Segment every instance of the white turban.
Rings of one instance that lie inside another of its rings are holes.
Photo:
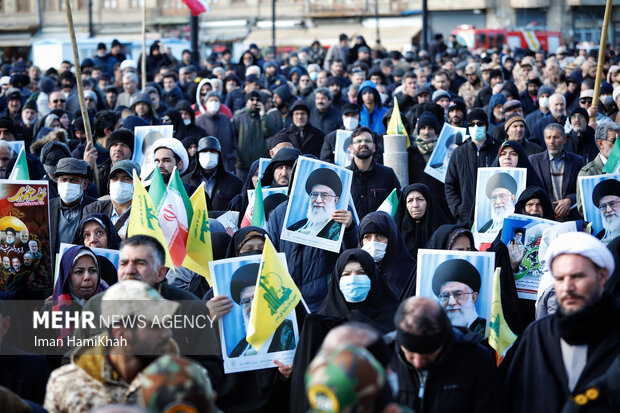
[[[189,163],[189,157],[187,152],[181,141],[175,138],[162,138],[157,140],[153,146],[153,157],[158,148],[165,148],[170,150],[180,158],[183,163],[183,167],[178,171],[182,175],[188,169]]]
[[[607,247],[603,243],[593,236],[583,232],[569,232],[560,235],[552,242],[546,252],[545,260],[550,272],[552,262],[557,256],[565,254],[573,254],[580,255],[592,261],[597,266],[601,268],[607,268],[609,275],[614,271],[615,265],[614,259],[612,254]]]

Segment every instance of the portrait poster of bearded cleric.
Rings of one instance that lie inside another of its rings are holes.
[[[488,336],[488,322],[491,312],[493,274],[495,258],[494,252],[447,251],[420,249],[418,253],[417,268],[417,273],[426,275],[417,277],[417,294],[434,299],[445,309],[452,325],[466,328],[480,335],[481,340]]]
[[[49,190],[47,181],[0,180],[0,253],[2,264],[0,268],[0,290],[5,290],[11,282],[25,279],[25,284],[34,297],[39,293],[47,295],[46,290],[52,287],[52,271],[49,238]]]
[[[474,226],[475,232],[482,234],[487,234],[491,240],[495,238],[502,227],[504,218],[515,212],[515,205],[521,193],[525,189],[527,169],[523,168],[478,168],[478,175],[476,193],[475,217]]]
[[[214,296],[224,295],[232,299],[232,308],[230,312],[224,315],[218,323],[221,347],[225,373],[231,373],[277,367],[273,361],[276,360],[288,365],[292,364],[299,337],[298,325],[295,311],[292,311],[260,349],[256,351],[246,340],[250,319],[252,304],[254,299],[261,258],[261,254],[213,261],[209,262],[209,268],[212,275]],[[278,256],[286,268],[286,258],[282,252]]]
[[[346,210],[349,202],[352,177],[352,171],[329,163],[305,157],[299,157],[297,163],[281,236],[282,239],[335,252],[339,252],[345,227],[333,219],[334,212],[338,210]]]
[[[584,218],[592,225],[592,234],[606,244],[616,237],[620,235],[620,173],[579,177],[578,185],[580,185]]]

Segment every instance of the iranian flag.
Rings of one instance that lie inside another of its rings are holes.
[[[603,173],[614,173],[620,171],[620,139],[616,139],[613,147],[609,157],[602,170]]]
[[[9,177],[7,178],[10,180],[30,180],[25,150],[23,147],[20,152]]]
[[[210,12],[211,8],[208,1],[204,0],[181,0],[191,11],[193,16],[197,16],[204,12]]]
[[[379,207],[376,211],[383,211],[389,214],[394,217],[398,203],[398,197],[396,189],[393,190]]]
[[[169,182],[165,196],[162,201],[158,214],[159,221],[174,265],[180,267],[186,255],[186,246],[188,235],[189,224],[191,223],[193,212],[190,200],[186,192],[177,169],[175,168]]]

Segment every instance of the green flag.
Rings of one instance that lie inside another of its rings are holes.
[[[149,195],[153,202],[155,209],[159,212],[163,203],[166,198],[167,189],[160,171],[159,172],[159,168],[156,167],[152,174],[152,180],[149,189]]]
[[[602,170],[603,173],[613,173],[619,171],[620,161],[620,139],[616,139],[613,147],[609,157]]]
[[[254,206],[253,208],[251,225],[263,228],[265,223],[265,215],[264,208],[262,190],[262,186],[259,178],[254,194]]]
[[[392,191],[384,201],[379,207],[376,211],[383,211],[389,214],[394,217],[398,203],[398,197],[397,190],[393,189]]]
[[[22,148],[19,154],[12,171],[8,179],[11,180],[30,180],[30,178],[27,163],[26,153],[24,148]]]

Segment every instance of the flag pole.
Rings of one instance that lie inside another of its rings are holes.
[[[606,5],[601,35],[598,57],[597,70],[595,81],[594,91],[592,104],[595,108],[598,106],[600,90],[600,86],[602,82],[602,72],[603,68],[607,36],[612,6],[612,0],[607,0]]]
[[[142,40],[142,44],[141,67],[141,72],[142,90],[144,90],[146,86],[146,27],[146,4],[147,0],[143,0],[142,21],[142,34],[141,32]]]
[[[72,47],[75,70],[77,89],[80,108],[85,130],[87,144],[89,144],[94,147],[94,144],[91,130],[90,119],[88,115],[84,98],[84,92],[81,74],[79,55],[76,40],[72,14],[71,5],[69,0],[64,0],[68,25]],[[95,184],[99,188],[99,177],[96,169],[93,172]]]

